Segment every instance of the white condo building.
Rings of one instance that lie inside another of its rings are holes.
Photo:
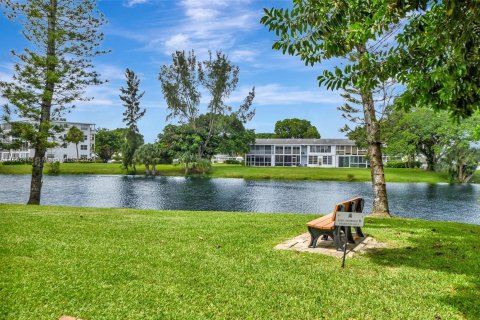
[[[77,149],[75,143],[66,143],[64,139],[70,127],[75,126],[83,132],[84,136],[84,140],[78,144],[78,158],[86,160],[94,158],[95,132],[95,124],[74,122],[54,121],[53,124],[64,127],[64,131],[56,134],[53,140],[58,146],[47,149],[45,157],[47,161],[52,162],[56,161],[63,162],[69,159],[77,159]],[[34,157],[34,149],[25,142],[21,149],[13,150],[4,150],[0,149],[0,161],[15,160],[29,159]],[[8,134],[11,130],[11,123],[1,123],[0,126],[2,133],[5,137],[2,139],[4,143],[11,143],[15,138]]]
[[[354,141],[346,139],[256,139],[255,145],[252,145],[250,150],[246,155],[246,165],[251,166],[294,166],[317,167],[331,167],[329,168],[346,167],[365,168],[369,165],[366,158],[367,150],[358,148]]]

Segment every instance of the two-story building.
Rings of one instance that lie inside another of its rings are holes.
[[[355,142],[347,139],[256,139],[255,145],[252,145],[250,150],[246,155],[245,163],[249,166],[294,166],[317,167],[328,167],[332,168],[343,167],[348,167],[365,168],[369,166],[366,156],[367,151],[356,146]]]
[[[56,143],[56,146],[48,149],[45,156],[47,161],[51,162],[56,161],[63,162],[69,159],[77,159],[77,146],[73,143],[66,143],[65,138],[68,131],[74,125],[84,133],[84,140],[78,144],[78,158],[85,160],[95,158],[94,150],[95,140],[95,124],[74,122],[56,121],[52,123],[64,129],[62,132],[56,133],[51,140]],[[0,161],[15,160],[30,159],[34,157],[34,149],[27,143],[23,143],[21,148],[16,150],[11,149],[7,150],[0,149]],[[15,138],[10,135],[11,127],[11,123],[1,123],[0,128],[4,137],[2,142],[9,145]]]

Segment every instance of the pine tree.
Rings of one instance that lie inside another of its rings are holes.
[[[123,120],[127,126],[127,130],[124,143],[122,150],[123,160],[123,165],[127,168],[132,165],[135,170],[134,161],[134,154],[138,147],[143,144],[143,138],[139,133],[137,125],[137,121],[145,115],[146,109],[140,110],[140,101],[145,92],[139,92],[140,81],[134,72],[127,68],[125,74],[127,81],[127,88],[121,88],[120,99],[123,101],[123,105],[126,109],[123,115]]]
[[[21,52],[12,51],[13,56],[19,61],[15,64],[13,81],[0,82],[0,94],[10,103],[4,107],[7,115],[13,113],[19,117],[28,121],[21,123],[22,139],[29,142],[35,150],[32,168],[32,175],[29,204],[40,204],[44,160],[46,149],[50,146],[55,127],[51,122],[60,119],[67,109],[74,106],[75,101],[89,100],[83,97],[85,86],[100,84],[99,75],[93,68],[91,58],[107,52],[98,48],[103,36],[99,29],[106,21],[102,13],[97,10],[95,0],[84,0],[80,2],[71,0],[42,0],[28,1],[0,0],[0,4],[6,16],[11,20],[20,23],[23,27],[22,34],[30,45]]]

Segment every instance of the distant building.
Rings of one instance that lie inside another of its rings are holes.
[[[74,122],[58,121],[54,121],[53,124],[64,127],[64,131],[56,134],[52,140],[57,143],[56,147],[47,149],[45,157],[47,162],[55,162],[53,161],[63,162],[69,159],[77,159],[77,151],[75,143],[66,143],[64,139],[70,127],[75,126],[84,132],[84,140],[78,144],[78,158],[86,160],[94,158],[95,132],[95,124]],[[15,160],[30,159],[34,157],[34,148],[27,143],[24,143],[20,149],[14,150],[11,149],[5,150],[0,149],[0,161]],[[11,127],[11,123],[1,123],[0,127],[4,136],[3,143],[9,143],[13,142],[15,138],[10,135]]]
[[[220,154],[219,154],[212,156],[212,163],[225,163],[225,161],[230,160],[239,161],[239,162],[244,160],[243,157],[236,156],[232,156]]]
[[[324,167],[333,168],[346,167],[365,168],[369,166],[366,156],[367,150],[358,148],[354,141],[346,139],[256,139],[255,145],[252,145],[250,150],[246,155],[246,166],[293,166],[316,167]]]

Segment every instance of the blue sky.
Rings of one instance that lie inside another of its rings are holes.
[[[223,0],[186,0],[182,1],[156,0],[99,0],[99,7],[110,22],[104,27],[105,39],[102,47],[113,50],[110,54],[95,58],[96,69],[110,82],[100,86],[87,88],[87,94],[95,99],[81,104],[66,116],[67,120],[97,123],[97,127],[111,128],[123,127],[122,118],[123,107],[118,97],[120,87],[125,85],[124,70],[128,67],[139,74],[141,81],[141,89],[146,91],[142,104],[147,110],[145,117],[139,121],[139,127],[147,142],[152,142],[165,125],[168,112],[161,90],[158,76],[160,65],[171,63],[171,53],[177,50],[195,50],[200,59],[206,57],[208,50],[222,50],[241,70],[237,89],[228,101],[231,106],[238,106],[251,88],[256,87],[254,104],[256,115],[246,126],[260,132],[273,132],[275,121],[295,117],[309,120],[316,126],[323,138],[340,138],[345,136],[338,131],[345,123],[336,107],[343,103],[339,94],[319,87],[316,78],[324,68],[331,68],[330,61],[314,67],[306,67],[298,57],[292,57],[270,49],[276,36],[259,23],[265,7],[289,7],[290,1]],[[20,27],[1,16],[0,21],[1,38],[0,45],[0,79],[11,79],[14,60],[10,54],[11,49],[21,50],[26,44],[20,33]],[[202,109],[209,98],[204,95],[202,101]]]

